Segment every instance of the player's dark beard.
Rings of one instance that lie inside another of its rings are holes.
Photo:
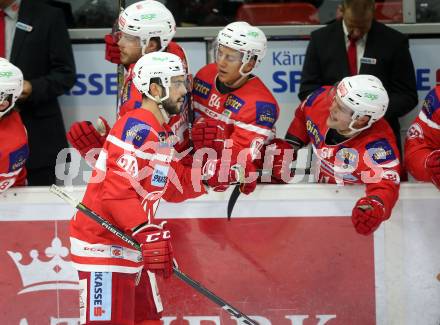
[[[162,102],[163,107],[168,114],[170,115],[174,115],[179,113],[180,111],[180,105],[182,105],[178,102],[172,103],[170,99],[170,97]]]

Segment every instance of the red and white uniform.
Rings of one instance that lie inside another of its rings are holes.
[[[27,133],[22,121],[18,112],[13,111],[0,118],[0,137],[1,141],[0,148],[0,193],[12,186],[24,186],[26,182],[26,172],[25,163],[29,155],[29,151]]]
[[[172,159],[174,136],[168,125],[161,125],[150,111],[143,109],[137,109],[124,114],[115,124],[108,136],[101,151],[83,200],[85,205],[130,235],[133,228],[147,221],[154,222],[154,212],[161,197],[170,202],[178,202],[199,196],[206,193],[201,181],[193,186],[191,182],[191,170]],[[92,271],[134,273],[140,270],[143,266],[140,253],[82,213],[78,212],[72,220],[70,227],[72,260],[76,268],[81,271]]]
[[[133,84],[133,73],[132,71],[135,64],[133,63],[128,68],[121,93],[119,110],[118,113],[118,118],[119,118],[131,110],[140,108],[142,103],[142,95]],[[188,130],[189,112],[188,103],[182,107],[182,110],[179,114],[172,116],[168,124],[174,133],[178,137],[178,141],[176,144],[175,149],[180,152],[189,147],[189,128]],[[177,55],[182,61],[187,74],[188,72],[188,66],[185,52],[176,42],[170,42],[165,51]]]
[[[366,184],[366,196],[378,196],[385,204],[385,218],[389,218],[392,209],[398,198],[400,182],[399,174],[400,168],[399,155],[392,129],[384,119],[380,119],[369,128],[361,132],[357,135],[335,145],[329,144],[329,130],[326,121],[330,114],[330,107],[333,99],[331,86],[320,88],[310,95],[297,109],[293,120],[287,132],[288,136],[293,136],[299,139],[305,144],[311,143],[320,163],[317,178],[320,183],[347,184]]]
[[[216,86],[217,70],[217,64],[213,63],[205,66],[195,75],[193,86],[193,106],[196,118],[202,116],[206,119],[210,118],[218,121],[220,126],[222,123],[225,130],[225,139],[229,139],[233,140],[233,153],[237,153],[244,148],[250,148],[252,153],[256,150],[260,150],[263,144],[266,144],[275,137],[275,124],[279,115],[279,108],[275,98],[269,90],[258,77],[253,76],[241,87],[224,94],[219,91]]]
[[[425,160],[432,151],[440,149],[440,86],[437,86],[429,92],[423,104],[421,111],[408,130],[405,143],[405,164],[406,168],[417,180],[429,182],[431,181],[431,176],[425,167]]]

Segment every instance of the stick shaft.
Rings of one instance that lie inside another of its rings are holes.
[[[82,212],[121,239],[136,249],[141,251],[141,245],[134,239],[130,236],[126,234],[120,229],[109,222],[80,202],[71,196],[56,185],[51,185],[50,191],[58,196]],[[243,324],[258,325],[258,323],[251,319],[243,313],[209,290],[202,285],[185,274],[175,267],[173,265],[173,274],[178,278],[193,288],[226,311],[235,318],[240,321],[239,324]]]

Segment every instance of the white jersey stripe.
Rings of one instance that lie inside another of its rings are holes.
[[[126,260],[137,263],[141,262],[141,254],[139,251],[125,247],[113,245],[99,244],[92,244],[78,239],[70,236],[71,248],[71,254],[81,257],[106,258],[116,258]],[[115,256],[112,252],[115,247],[121,250],[121,256]]]
[[[424,122],[430,127],[434,129],[440,130],[440,125],[433,121],[429,119],[423,111],[422,109],[419,114],[419,118]]]
[[[1,172],[0,177],[4,177],[7,178],[12,177],[18,175],[21,171],[23,167],[15,171],[8,173],[2,173]]]
[[[100,153],[97,160],[95,164],[95,168],[103,172],[106,172],[107,168],[107,159],[108,155],[105,149],[101,149]]]
[[[108,135],[106,140],[118,147],[126,151],[132,152],[133,153],[138,157],[145,160],[158,160],[164,162],[170,162],[172,158],[173,157],[161,154],[152,154],[144,152],[135,148],[132,144],[128,143],[127,143],[116,137],[112,135]]]
[[[214,119],[219,120],[227,124],[234,124],[235,121],[222,114],[220,114],[216,112],[213,111],[207,107],[203,105],[198,102],[194,101],[193,104],[194,108],[195,108],[201,111],[210,117]]]

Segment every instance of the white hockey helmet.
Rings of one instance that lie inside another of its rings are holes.
[[[10,102],[8,107],[4,111],[0,111],[0,118],[8,112],[14,107],[16,101],[21,94],[23,89],[23,75],[21,70],[4,58],[0,58],[0,104],[7,100]]]
[[[139,37],[140,39],[142,50],[142,54],[145,54],[145,48],[148,46],[150,39],[156,37],[160,39],[160,51],[163,51],[168,45],[170,43],[176,32],[176,25],[175,20],[171,12],[160,2],[153,0],[146,0],[137,2],[129,6],[120,14],[118,23],[120,31],[130,35]]]
[[[162,85],[166,90],[165,96],[159,99],[161,103],[169,97],[169,89],[171,85],[171,78],[175,76],[184,76],[186,75],[182,60],[177,55],[166,52],[152,52],[141,57],[136,63],[133,69],[133,82],[138,91],[157,102],[157,99],[152,96],[149,91],[151,80],[155,78],[160,79]]]
[[[243,75],[251,74],[251,71],[245,74],[242,71],[243,66],[251,60],[255,55],[256,57],[255,69],[260,64],[266,53],[267,45],[267,40],[263,31],[257,27],[249,25],[247,22],[240,21],[238,22],[234,22],[229,24],[218,33],[217,40],[218,45],[221,45],[238,51],[243,54],[242,65],[239,72]]]
[[[353,111],[352,120],[349,127],[352,131],[356,132],[364,130],[370,127],[375,122],[382,118],[385,114],[389,103],[389,98],[387,92],[378,78],[372,75],[354,75],[356,76],[347,77],[341,80],[337,87],[336,93],[339,99],[342,101],[343,105]],[[354,128],[353,125],[359,117],[363,116],[369,116],[370,118],[366,126],[359,129]]]

